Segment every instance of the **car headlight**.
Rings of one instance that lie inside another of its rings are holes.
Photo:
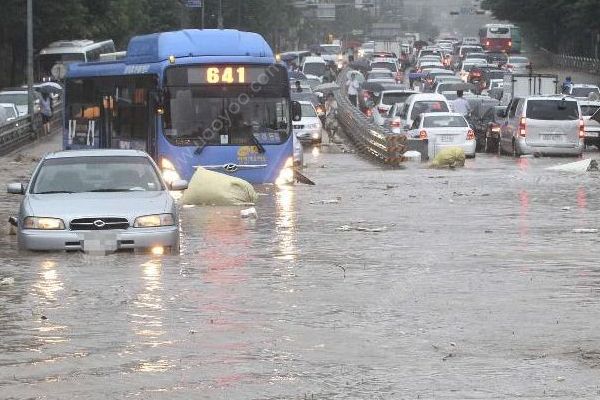
[[[42,217],[26,217],[23,223],[23,229],[46,230],[64,230],[65,228],[64,222],[60,219],[56,218]]]
[[[144,228],[166,226],[170,226],[174,225],[174,219],[172,214],[157,214],[151,215],[143,216],[136,218],[134,222],[134,228]]]
[[[176,170],[173,164],[167,158],[161,158],[161,170],[164,181],[168,184],[170,184],[175,181],[182,179],[179,174]]]
[[[294,166],[293,157],[289,157],[286,161],[275,182],[277,186],[284,185],[292,184],[294,181]]]

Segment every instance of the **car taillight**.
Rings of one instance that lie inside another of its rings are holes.
[[[391,127],[394,128],[400,128],[401,126],[401,121],[398,119],[394,119],[391,124]]]
[[[579,122],[579,138],[581,139],[585,138],[585,124],[583,119],[580,119]]]
[[[526,119],[525,117],[521,117],[520,119],[519,126],[519,136],[524,137],[526,137]]]
[[[512,47],[512,41],[509,41],[508,44],[509,47]]]
[[[372,115],[372,113],[371,109],[367,109],[366,111],[366,115],[369,117],[373,116]]]
[[[387,112],[388,111],[384,108],[380,107],[378,107],[378,110],[380,114],[386,114]]]
[[[467,140],[474,140],[475,138],[475,134],[473,130],[471,129],[469,129],[467,133]]]
[[[494,123],[491,127],[491,131],[495,133],[499,133],[500,131],[501,130],[499,125],[495,124]]]
[[[507,67],[505,68],[512,69],[513,67],[513,65],[509,64],[504,65]]]
[[[490,46],[490,41],[489,40],[485,42],[486,46]]]
[[[427,131],[425,130],[421,130],[419,133],[419,138],[422,140],[429,138],[428,137]]]

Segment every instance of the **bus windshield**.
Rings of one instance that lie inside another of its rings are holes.
[[[167,73],[165,100],[164,131],[167,138],[173,143],[180,146],[195,145],[232,145],[281,144],[288,140],[290,129],[290,117],[289,88],[285,72],[275,68],[253,67],[181,67],[169,69]],[[243,76],[238,73],[244,68]],[[221,74],[219,81],[218,70]]]
[[[510,28],[508,27],[489,27],[487,37],[490,38],[509,38],[511,37],[510,32]]]
[[[251,145],[256,144],[252,136],[262,144],[280,144],[286,141],[288,137],[289,115],[289,102],[283,97],[251,97],[246,101],[240,102],[239,95],[229,95],[217,96],[205,93],[201,88],[170,88],[170,99],[167,103],[165,119],[165,134],[174,144],[185,145],[194,144],[198,141],[210,145]]]

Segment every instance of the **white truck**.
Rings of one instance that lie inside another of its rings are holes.
[[[552,95],[558,93],[558,75],[552,74],[508,74],[504,74],[503,92],[501,100],[501,105],[508,105],[513,98],[522,98],[535,95]]]
[[[376,41],[375,43],[374,50],[377,54],[377,52],[381,52],[394,53],[398,58],[401,53],[401,46],[399,42],[397,41]]]

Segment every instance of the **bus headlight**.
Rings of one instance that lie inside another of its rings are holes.
[[[286,161],[275,182],[275,184],[279,186],[292,184],[294,181],[294,168],[293,157],[289,157]]]
[[[161,158],[161,170],[164,181],[168,184],[170,184],[175,181],[182,179],[179,174],[176,170],[173,164],[166,158]]]

